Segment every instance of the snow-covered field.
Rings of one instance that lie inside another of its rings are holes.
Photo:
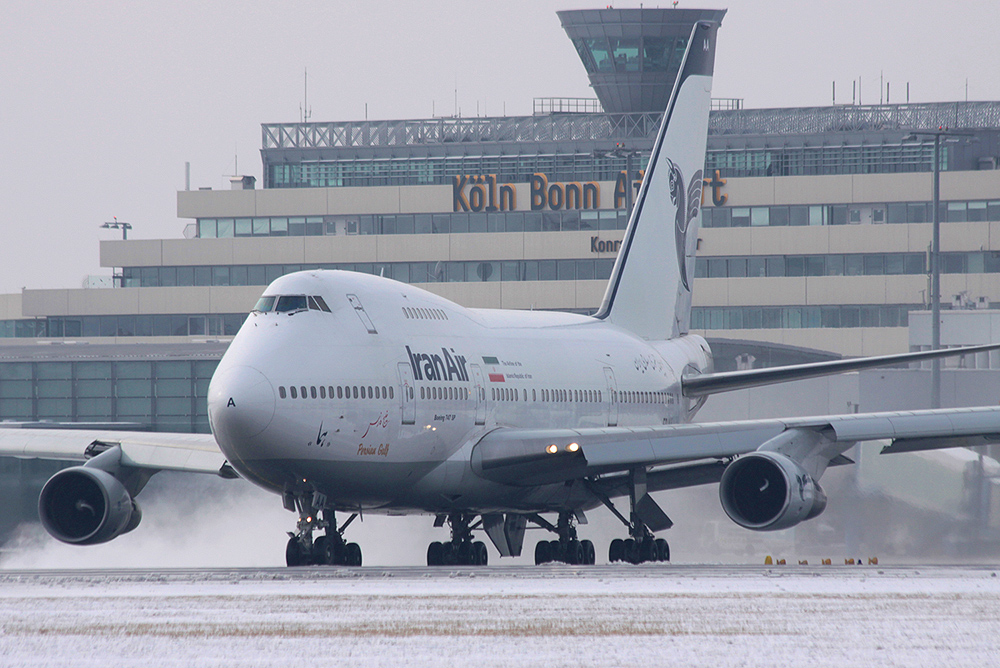
[[[5,666],[512,666],[877,666],[1000,666],[1000,569],[972,567],[935,568],[831,567],[552,567],[540,568],[505,567],[482,569],[361,569],[72,572],[0,572],[0,665]]]

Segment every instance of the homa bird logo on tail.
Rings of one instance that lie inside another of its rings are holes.
[[[693,262],[689,263],[687,258],[693,258],[695,250],[696,238],[688,239],[688,232],[691,221],[695,219],[699,212],[703,185],[702,170],[697,170],[685,191],[684,176],[679,166],[668,158],[666,158],[669,175],[669,192],[672,203],[676,206],[675,233],[676,249],[680,276],[685,289],[690,293],[694,269]]]

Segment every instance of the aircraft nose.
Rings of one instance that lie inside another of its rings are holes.
[[[220,445],[224,443],[231,446],[258,435],[270,424],[275,412],[275,393],[273,387],[263,373],[251,367],[242,365],[231,367],[215,374],[210,384],[208,395],[208,407],[212,426]]]

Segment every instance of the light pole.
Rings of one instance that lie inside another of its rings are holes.
[[[934,137],[933,170],[933,215],[932,242],[930,258],[931,286],[931,350],[940,349],[940,153],[941,137],[972,137],[972,133],[954,132],[950,131],[944,126],[935,131],[912,131],[904,140],[915,140],[921,137]],[[941,359],[933,359],[932,364],[932,385],[931,408],[941,408]]]
[[[122,239],[127,241],[127,231],[132,229],[132,224],[125,222],[119,222],[115,216],[113,222],[106,222],[100,226],[103,229],[122,229]]]

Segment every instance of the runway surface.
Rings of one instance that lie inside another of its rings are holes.
[[[1000,664],[1000,567],[777,566],[773,567],[692,566],[582,567],[552,565],[544,567],[437,568],[323,568],[31,571],[0,571],[0,666],[274,666],[297,665],[394,666],[624,666],[628,665],[735,666],[992,666]]]

